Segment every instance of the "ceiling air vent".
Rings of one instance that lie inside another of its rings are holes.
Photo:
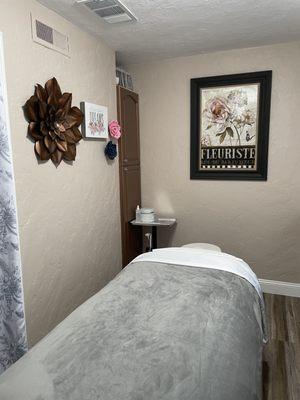
[[[33,40],[37,43],[68,56],[70,56],[69,36],[60,32],[52,27],[49,26],[43,22],[31,15],[32,25],[32,32]]]
[[[116,23],[133,21],[137,20],[135,16],[118,0],[78,0],[77,3],[82,3],[92,11],[109,23]]]

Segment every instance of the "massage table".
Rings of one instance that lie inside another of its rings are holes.
[[[99,292],[78,308],[0,377],[0,400],[230,400],[262,400],[262,348],[267,339],[263,299],[257,278],[245,262],[235,257],[221,252],[189,248],[167,248],[140,255]]]

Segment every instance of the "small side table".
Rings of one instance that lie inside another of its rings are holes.
[[[140,226],[151,227],[152,239],[152,245],[153,249],[157,249],[157,227],[170,227],[176,223],[176,219],[174,218],[158,218],[151,222],[141,222],[134,219],[135,220],[130,221],[131,224],[136,226]]]

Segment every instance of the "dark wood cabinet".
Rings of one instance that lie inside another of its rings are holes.
[[[122,197],[124,209],[124,216],[125,222],[128,222],[135,218],[135,214],[136,206],[141,204],[141,188],[140,165],[131,165],[129,166],[122,166],[121,170],[122,192]]]
[[[120,156],[121,163],[124,165],[140,165],[140,151],[139,128],[139,99],[138,94],[126,89],[119,87],[118,89],[119,95],[118,97],[120,102],[119,107],[119,120],[120,118],[123,134],[123,136],[121,141]]]
[[[122,136],[119,141],[120,188],[121,220],[122,244],[122,262],[124,267],[134,258],[142,252],[142,228],[132,226],[129,222],[135,218],[135,210],[137,205],[141,205],[141,185],[140,162],[139,116],[139,101],[138,94],[119,86],[117,88],[118,117],[122,130]]]

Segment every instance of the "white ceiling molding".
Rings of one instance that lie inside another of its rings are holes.
[[[166,58],[238,48],[249,47],[300,40],[300,0],[222,0],[125,0],[121,2],[137,17],[138,21],[129,23],[109,24],[79,3],[74,6],[75,0],[37,0],[41,3],[55,11],[88,32],[102,37],[107,44],[117,51],[119,63],[123,65]]]

